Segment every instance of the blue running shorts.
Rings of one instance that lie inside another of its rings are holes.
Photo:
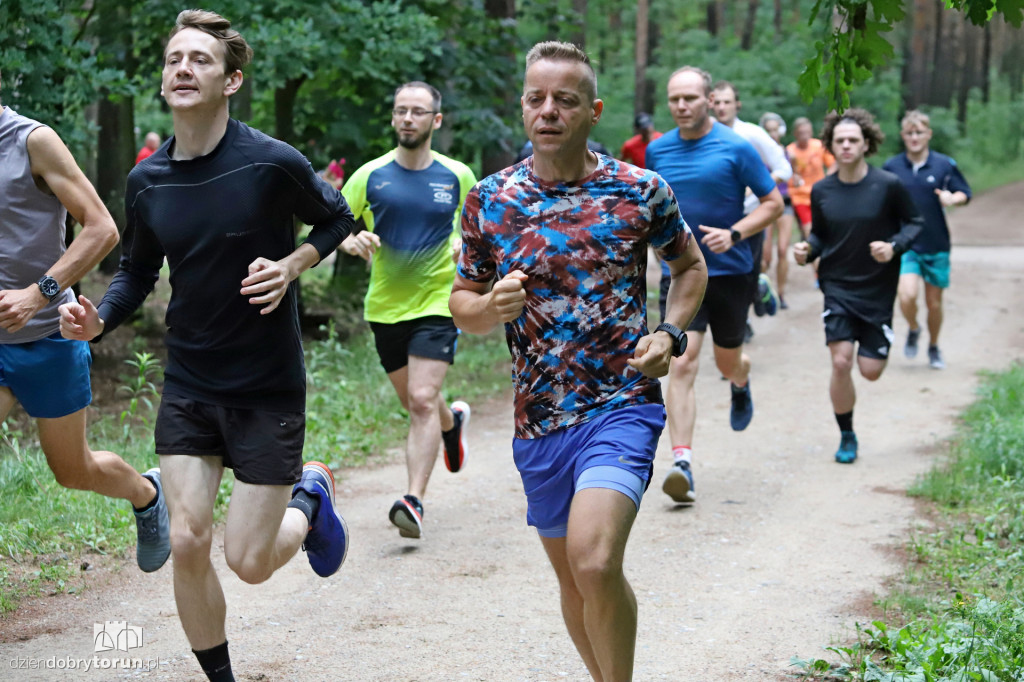
[[[904,253],[901,258],[901,275],[912,274],[918,275],[929,285],[942,289],[948,288],[950,281],[950,255],[948,251],[929,254],[920,254],[911,250]]]
[[[90,369],[92,360],[88,342],[64,339],[58,332],[46,338],[31,342],[14,344],[0,344],[0,386],[9,388],[31,418],[60,418],[77,412],[91,403]]]
[[[513,439],[513,459],[521,476],[528,503],[527,524],[537,528],[541,537],[566,537],[570,506],[575,493],[586,488],[605,488],[619,491],[630,498],[639,509],[641,498],[650,480],[657,445],[666,420],[664,405],[659,404],[645,404],[616,409],[588,422],[533,439]]]

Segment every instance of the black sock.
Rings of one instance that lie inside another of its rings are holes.
[[[192,650],[205,674],[211,682],[235,682],[231,667],[227,640],[223,644],[202,651]]]
[[[845,413],[835,413],[835,417],[841,431],[846,431],[853,432],[853,410]]]
[[[152,500],[142,507],[137,509],[133,504],[133,510],[137,513],[142,513],[154,507],[157,503],[159,499],[159,491],[156,491],[157,493]],[[150,480],[147,476],[145,480]],[[155,483],[153,488],[156,488]]]
[[[320,499],[316,496],[310,494],[304,490],[300,489],[293,497],[287,506],[299,509],[305,514],[310,526],[319,509],[320,503]]]

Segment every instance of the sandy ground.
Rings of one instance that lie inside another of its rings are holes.
[[[794,268],[788,311],[757,321],[751,352],[755,419],[746,432],[728,429],[728,388],[714,369],[707,348],[697,390],[699,406],[694,462],[698,503],[690,508],[673,506],[659,487],[671,460],[667,433],[661,442],[654,483],[645,499],[627,552],[627,572],[641,604],[635,680],[775,680],[790,672],[790,656],[823,656],[822,646],[851,638],[855,624],[873,618],[872,601],[902,569],[901,548],[920,519],[904,491],[932,462],[955,427],[957,413],[972,400],[978,369],[1003,367],[1019,356],[1024,330],[1022,283],[1024,239],[1017,228],[1024,205],[1024,183],[987,194],[953,215],[956,246],[943,343],[949,369],[932,371],[923,357],[908,362],[901,354],[906,325],[897,315],[893,360],[879,383],[858,382],[856,421],[862,455],[853,467],[834,464],[832,456],[839,438],[828,400],[829,363],[819,316],[822,302],[807,270]],[[228,600],[228,633],[236,676],[241,680],[350,681],[465,680],[536,681],[589,679],[564,630],[558,607],[556,582],[534,532],[525,525],[525,500],[511,457],[510,395],[474,406],[468,467],[458,475],[448,474],[439,462],[427,501],[426,534],[422,541],[401,540],[386,513],[403,488],[406,473],[400,459],[376,469],[339,471],[339,505],[351,528],[352,546],[345,568],[328,580],[315,577],[300,554],[263,586],[246,586],[225,568],[220,541],[214,554]],[[0,680],[204,680],[176,618],[170,565],[153,575],[109,565],[98,568],[91,588],[80,595],[38,599],[0,623]],[[94,653],[94,626],[109,621],[143,629],[144,645],[129,652]],[[128,656],[142,659],[150,670],[45,670],[46,662],[109,661]]]

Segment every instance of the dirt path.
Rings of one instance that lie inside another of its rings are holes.
[[[897,318],[894,360],[878,384],[858,381],[857,427],[862,457],[851,467],[831,461],[838,437],[827,397],[829,367],[820,320],[821,299],[805,269],[794,272],[789,311],[756,321],[757,335],[750,348],[756,416],[747,432],[734,434],[727,424],[728,391],[706,354],[697,390],[700,401],[694,458],[698,503],[691,508],[673,507],[659,489],[670,460],[667,437],[663,438],[653,486],[645,499],[629,548],[626,567],[641,606],[635,680],[772,680],[785,675],[791,655],[819,656],[822,646],[851,636],[854,624],[872,617],[871,600],[901,568],[899,549],[915,523],[914,504],[903,493],[952,432],[956,413],[972,399],[978,369],[1004,367],[1020,354],[1024,332],[1022,275],[1024,240],[1016,226],[1024,207],[1024,183],[988,194],[954,214],[953,286],[948,295],[943,345],[949,368],[941,373],[901,357],[906,325]],[[499,396],[490,405],[475,405],[467,470],[453,477],[439,463],[427,502],[426,538],[405,542],[387,522],[386,512],[406,479],[403,465],[341,472],[338,497],[354,539],[346,567],[330,580],[316,578],[301,555],[261,587],[245,586],[224,567],[220,543],[214,552],[228,599],[228,634],[239,680],[378,681],[434,680],[537,681],[588,679],[560,620],[554,579],[534,532],[525,526],[525,502],[510,454],[510,396]],[[147,576],[130,566],[79,597],[49,598],[0,624],[0,680],[202,679],[177,620],[168,568]],[[153,672],[14,670],[19,658],[43,666],[48,659],[92,659],[94,624],[120,620],[143,629],[145,645],[129,654],[155,663]]]

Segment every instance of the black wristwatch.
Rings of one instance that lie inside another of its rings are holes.
[[[687,336],[682,330],[668,323],[660,323],[654,332],[663,331],[669,334],[673,339],[673,357],[679,357],[685,352],[687,345]]]
[[[49,275],[45,275],[37,281],[37,285],[41,293],[51,302],[55,300],[62,290],[56,279]]]
[[[731,240],[733,244],[739,243],[743,238],[742,234],[733,227],[730,231]]]

